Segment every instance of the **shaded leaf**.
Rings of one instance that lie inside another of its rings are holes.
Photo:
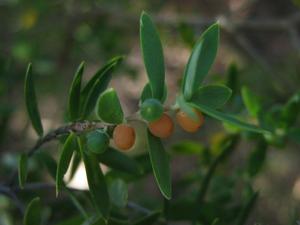
[[[81,161],[81,157],[79,152],[78,151],[74,151],[72,161],[71,163],[70,178],[68,179],[72,180],[79,166]]]
[[[81,87],[82,77],[84,69],[84,62],[82,62],[77,69],[77,70],[73,79],[69,92],[68,109],[69,115],[69,119],[72,121],[79,119],[80,115],[80,107]]]
[[[40,199],[41,198],[37,197],[33,199],[32,199],[28,205],[25,212],[23,222],[24,225],[40,225],[42,220],[41,212]]]
[[[160,139],[152,135],[150,131],[148,129],[147,134],[148,140],[148,144],[150,159],[156,181],[161,192],[166,199],[171,199],[172,192],[171,181],[170,165],[169,158]]]
[[[143,57],[145,66],[147,73],[153,96],[155,98],[162,101],[163,96],[165,81],[165,71],[163,53],[162,45],[159,36],[155,27],[149,15],[143,12],[140,18],[140,43]]]
[[[28,155],[25,153],[24,153],[20,155],[18,169],[19,185],[22,189],[23,188],[27,178],[27,174],[28,160]]]
[[[237,220],[236,225],[244,225],[246,223],[249,216],[251,212],[252,211],[255,204],[258,196],[258,192],[255,192],[248,200],[244,206],[241,210],[241,211],[238,216]]]
[[[56,161],[48,154],[44,152],[40,152],[36,153],[36,154],[38,158],[45,166],[49,173],[53,179],[54,180],[56,180],[57,166]]]
[[[215,59],[218,47],[219,37],[219,26],[216,22],[208,28],[201,36],[194,47],[185,69],[183,81],[183,92],[185,99],[189,100],[193,95],[195,91],[199,88],[203,80],[207,74],[213,63]]]
[[[214,109],[221,108],[229,99],[231,95],[232,91],[227,87],[223,85],[209,85],[201,87],[200,88],[196,90],[191,99],[191,102],[193,102],[196,104],[200,104]]]
[[[148,225],[155,224],[159,218],[161,214],[161,212],[157,211],[156,212],[152,212],[151,214],[145,216],[132,224],[136,225]]]
[[[27,72],[26,72],[24,88],[25,102],[27,110],[27,112],[31,121],[33,127],[37,133],[40,137],[43,136],[43,127],[41,121],[40,116],[37,105],[37,101],[35,92],[35,88],[34,83],[32,71],[32,66],[30,63],[27,68]]]
[[[172,144],[172,148],[176,153],[180,154],[184,154],[191,155],[199,154],[205,150],[205,147],[198,142],[186,140],[187,141],[180,141],[180,142],[173,145]]]
[[[109,183],[109,191],[111,202],[116,206],[122,208],[126,206],[128,201],[128,188],[126,183],[121,179],[115,179]]]
[[[269,133],[269,131],[265,130],[254,125],[249,124],[238,119],[233,116],[221,112],[208,107],[200,104],[191,103],[192,105],[204,113],[216,119],[230,124],[245,130],[260,133]]]
[[[267,150],[268,145],[267,144],[264,140],[262,140],[258,142],[255,148],[251,151],[248,161],[248,165],[247,169],[248,173],[251,177],[255,176],[261,169],[265,162]]]
[[[124,114],[118,97],[116,92],[113,88],[109,88],[111,89],[106,90],[100,97],[97,104],[97,114],[100,119],[105,122],[113,124],[118,124],[122,123],[124,118]]]
[[[63,146],[61,152],[58,162],[58,164],[56,174],[56,195],[58,195],[58,193],[64,184],[64,183],[63,179],[65,174],[67,171],[72,158],[73,153],[76,148],[76,135],[73,133],[71,133],[68,137]]]
[[[143,172],[141,168],[137,162],[133,159],[122,153],[110,147],[109,148],[109,149],[102,154],[98,155],[97,156],[98,161],[104,164],[109,167],[120,171],[125,172],[130,174],[139,175]]]
[[[102,217],[107,218],[109,214],[110,208],[110,201],[105,179],[99,164],[95,157],[85,153],[80,139],[78,138],[77,137],[79,147],[83,161],[85,166],[87,179],[89,187],[91,198],[97,211],[99,214],[99,216],[104,216]]]

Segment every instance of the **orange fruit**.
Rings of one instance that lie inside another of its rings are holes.
[[[150,131],[154,136],[162,138],[166,138],[170,136],[172,133],[174,129],[174,125],[172,119],[165,113],[163,113],[161,117],[159,119],[149,123],[148,126]]]
[[[135,130],[131,126],[124,124],[119,124],[114,128],[113,135],[113,140],[117,148],[121,150],[129,150],[134,145],[135,141]]]
[[[196,114],[198,118],[198,120],[196,120],[188,116],[185,112],[181,111],[181,110],[176,113],[176,119],[181,128],[187,132],[193,133],[197,131],[203,124],[204,122],[204,118],[203,114],[199,111],[194,109],[194,111]]]

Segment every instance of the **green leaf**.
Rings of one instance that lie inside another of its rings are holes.
[[[156,212],[152,212],[152,213],[146,216],[145,216],[132,224],[136,225],[148,225],[155,224],[159,218],[161,214],[161,212],[157,211]]]
[[[251,151],[248,161],[247,171],[250,176],[250,177],[254,177],[261,169],[265,163],[266,156],[267,150],[268,145],[267,144],[264,140],[258,142],[255,148]]]
[[[82,205],[78,200],[75,195],[72,191],[66,188],[64,188],[64,192],[65,191],[72,202],[74,206],[75,206],[78,211],[79,212],[81,213],[82,217],[87,218],[88,218],[88,214]]]
[[[199,117],[189,103],[188,104],[182,95],[178,95],[176,99],[176,103],[177,103],[181,111],[182,111],[188,115],[189,117],[198,122],[199,118]]]
[[[191,99],[191,102],[198,104],[204,105],[211,108],[215,109],[220,108],[227,102],[231,95],[232,91],[227,87],[223,85],[209,85],[201,87],[200,88],[196,90]]]
[[[143,102],[140,108],[140,113],[143,119],[150,122],[157,120],[162,116],[164,109],[162,104],[157,99],[149,98]]]
[[[84,62],[82,62],[79,66],[76,72],[71,85],[69,92],[68,109],[69,115],[69,119],[72,121],[74,121],[80,118],[80,103],[81,91],[81,87],[82,77],[84,69]]]
[[[113,70],[114,70],[117,65],[122,61],[123,57],[115,57],[108,62],[99,70],[96,73],[89,81],[83,89],[81,93],[82,101],[82,118],[86,118],[92,112],[95,107],[95,106],[100,94],[104,91],[105,91],[111,79]]]
[[[122,108],[118,97],[116,92],[113,88],[109,88],[111,89],[106,90],[99,98],[97,105],[97,114],[100,119],[105,122],[113,124],[119,124],[123,122],[124,116]]]
[[[133,159],[122,153],[110,147],[109,148],[109,149],[102,154],[97,155],[97,157],[98,161],[102,163],[111,168],[124,172],[135,175],[139,175],[143,172],[141,168],[137,162]]]
[[[155,27],[149,15],[143,12],[140,18],[140,43],[143,57],[145,66],[147,73],[153,96],[155,99],[162,100],[164,94],[165,76],[165,71],[163,53],[162,45],[159,36]]]
[[[56,194],[57,196],[64,183],[63,179],[65,174],[67,171],[72,158],[73,152],[75,151],[76,147],[76,135],[73,133],[71,133],[68,137],[63,146],[61,152],[58,163],[56,174]]]
[[[42,220],[41,213],[40,199],[41,198],[37,197],[33,199],[32,199],[28,205],[25,212],[23,222],[24,225],[40,225]]]
[[[280,117],[283,122],[285,126],[285,127],[289,127],[295,124],[299,116],[300,110],[300,92],[294,94],[284,106],[281,111],[281,115]]]
[[[97,81],[98,80],[104,76],[104,72],[109,68],[114,67],[120,63],[123,59],[123,57],[122,56],[118,56],[111,59],[101,68],[95,73],[85,86],[82,91],[81,94],[86,97],[91,90],[93,89],[93,87]]]
[[[35,92],[35,88],[34,83],[32,71],[32,66],[30,63],[27,68],[27,72],[26,72],[24,88],[25,102],[27,110],[27,112],[31,121],[33,127],[37,133],[40,137],[43,136],[43,127],[41,121],[40,116],[37,105],[37,101]]]
[[[140,98],[140,102],[142,103],[146,100],[152,98],[153,98],[153,96],[150,85],[148,82],[144,87],[142,91],[142,93]],[[164,89],[164,93],[162,99],[161,98],[161,103],[164,103],[166,100],[168,93],[167,94],[168,90],[167,92],[167,86],[165,85]]]
[[[255,192],[248,200],[244,206],[241,210],[238,216],[237,220],[236,225],[242,225],[246,224],[248,218],[252,210],[255,205],[256,201],[258,197],[258,192]]]
[[[181,141],[173,145],[172,144],[172,149],[178,154],[195,155],[199,154],[205,150],[205,147],[198,142],[186,140],[185,141]]]
[[[39,160],[40,161],[42,162],[53,179],[54,180],[56,180],[57,165],[55,160],[48,154],[44,152],[40,152],[36,153],[36,154]]]
[[[83,161],[85,166],[87,179],[89,187],[91,198],[93,202],[98,213],[105,218],[107,218],[109,214],[110,208],[110,202],[109,195],[104,175],[103,174],[99,164],[96,158],[84,152],[82,144],[80,139],[78,138],[77,137],[79,147]]]
[[[87,144],[88,150],[94,153],[99,154],[100,154],[106,151],[108,147],[110,138],[109,137],[107,133],[106,134],[103,130],[97,129],[99,130],[95,130],[87,134],[86,139],[87,137]]]
[[[126,183],[121,179],[116,179],[109,183],[109,192],[111,201],[114,205],[118,207],[123,208],[127,205],[128,199],[128,188]]]
[[[23,189],[25,183],[27,178],[27,170],[28,164],[27,166],[28,159],[28,155],[25,153],[24,153],[20,155],[19,162],[18,170],[19,182],[19,186]]]
[[[262,109],[261,103],[256,95],[248,88],[244,86],[243,86],[241,90],[241,94],[242,94],[243,101],[248,111],[251,116],[256,117],[258,114]]]
[[[150,131],[148,129],[148,144],[149,152],[151,163],[156,181],[161,192],[166,199],[171,199],[172,192],[171,181],[171,176],[170,167],[169,156],[168,156],[160,139],[152,135]]]
[[[238,119],[231,115],[227,114],[221,112],[208,107],[200,104],[191,103],[192,107],[193,106],[204,113],[214,118],[223,122],[225,122],[240,128],[248,131],[260,133],[269,133],[269,131],[265,130],[254,125],[249,124]]]
[[[107,225],[106,219],[105,221],[102,216],[96,215],[98,216],[92,216],[83,223],[81,224],[84,225]]]
[[[185,99],[189,100],[193,96],[194,92],[198,89],[208,72],[212,65],[215,59],[218,47],[219,37],[219,26],[216,22],[208,28],[201,36],[194,48],[189,59],[185,69],[183,81],[183,92]]]

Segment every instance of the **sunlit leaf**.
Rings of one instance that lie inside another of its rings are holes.
[[[220,108],[227,102],[231,95],[232,91],[227,87],[223,85],[206,85],[208,86],[203,86],[197,89],[194,93],[190,101],[195,103],[196,104],[200,104],[215,109]]]
[[[185,99],[189,100],[193,95],[195,91],[199,88],[203,80],[207,74],[213,63],[215,59],[218,47],[219,37],[219,26],[216,22],[208,28],[201,36],[197,42],[192,52],[185,69],[183,81],[183,92]]]
[[[161,192],[166,199],[171,199],[172,191],[171,182],[171,178],[170,165],[169,158],[160,138],[158,138],[152,135],[150,131],[148,130],[147,134],[148,140],[148,145],[150,158],[153,170],[154,175],[159,188]]]
[[[251,116],[256,117],[261,110],[262,110],[262,106],[260,101],[256,95],[248,88],[244,86],[243,88],[242,86],[241,92],[243,100],[244,103],[248,111]]]
[[[213,109],[203,105],[200,104],[190,103],[199,110],[208,115],[218,120],[231,124],[244,130],[260,133],[269,133],[269,131],[265,130],[254,125],[249,124],[238,119],[233,116]]]
[[[113,88],[109,88],[111,89],[106,90],[99,98],[97,105],[97,111],[96,111],[99,118],[103,121],[107,123],[115,124],[119,124],[123,122],[124,116],[124,114],[118,97],[116,92]]]
[[[162,45],[159,36],[155,27],[149,15],[143,12],[140,18],[140,43],[144,62],[148,77],[152,92],[153,97],[159,100],[162,100],[164,94],[165,76],[165,71],[163,53]]]
[[[40,117],[39,111],[37,106],[37,102],[33,77],[32,70],[32,66],[33,65],[29,64],[27,70],[25,78],[24,92],[25,96],[25,100],[27,111],[33,127],[39,136],[43,136],[43,128]]]
[[[81,118],[86,118],[92,112],[96,105],[96,103],[101,93],[106,90],[107,87],[111,79],[113,70],[114,70],[117,65],[122,61],[123,57],[115,57],[108,62],[98,71],[96,73],[89,81],[83,89],[81,93],[82,103],[82,114]]]

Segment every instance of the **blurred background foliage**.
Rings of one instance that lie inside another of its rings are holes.
[[[180,83],[180,78],[193,45],[203,30],[218,19],[221,26],[221,42],[216,62],[206,82],[223,83],[233,88],[233,96],[225,111],[238,113],[255,123],[258,117],[255,111],[248,116],[241,95],[242,85],[248,88],[263,104],[262,115],[271,119],[265,119],[277,132],[274,137],[263,138],[245,133],[237,134],[242,137],[231,157],[225,163],[218,167],[207,194],[210,204],[203,210],[209,221],[220,215],[224,218],[237,217],[229,209],[240,207],[241,199],[249,199],[254,190],[259,192],[257,204],[247,224],[295,224],[300,218],[300,177],[299,130],[294,132],[287,141],[280,138],[282,128],[289,126],[299,127],[298,113],[290,122],[276,116],[299,89],[300,85],[300,38],[299,27],[300,21],[299,0],[281,0],[187,0],[183,1],[175,0],[164,1],[160,0],[144,1],[88,0],[84,1],[0,0],[0,147],[0,179],[1,183],[7,179],[7,175],[16,165],[18,152],[26,150],[36,139],[24,110],[23,87],[24,75],[28,62],[32,62],[36,78],[39,105],[45,129],[49,131],[63,123],[68,88],[78,64],[84,59],[87,66],[86,79],[110,58],[116,55],[125,55],[126,57],[121,67],[116,71],[112,84],[118,91],[122,104],[127,114],[136,111],[140,93],[146,81],[145,71],[142,63],[139,46],[139,16],[142,10],[149,11],[158,26],[164,47],[166,67],[166,75],[169,92],[168,102],[173,102]],[[174,136],[167,142],[172,158],[175,202],[192,198],[197,189],[197,181],[202,179],[205,171],[224,146],[224,138],[228,138],[228,133],[232,133],[232,128],[224,126],[206,117],[205,127],[196,134],[188,135],[177,128]],[[136,201],[149,208],[155,207],[160,195],[151,176],[147,176],[129,187],[129,199]],[[63,203],[65,213],[71,208],[68,215],[72,215],[73,206],[64,199],[56,200],[54,194],[44,196],[46,202],[53,207],[44,209],[45,218],[51,218],[54,222],[67,215],[55,210],[55,205]],[[13,215],[18,214],[9,199],[0,196],[0,225],[17,224]],[[33,160],[30,165],[30,181],[48,180],[45,171],[39,171],[39,160]],[[189,215],[188,208],[181,204],[175,205],[170,217],[176,217],[176,206],[182,214]],[[27,201],[33,197],[32,193],[22,193],[22,198]],[[299,108],[299,95],[295,95],[297,105],[292,107]],[[57,148],[55,144],[46,147],[53,150]],[[281,125],[275,121],[284,121]],[[185,224],[183,221],[173,224]]]

